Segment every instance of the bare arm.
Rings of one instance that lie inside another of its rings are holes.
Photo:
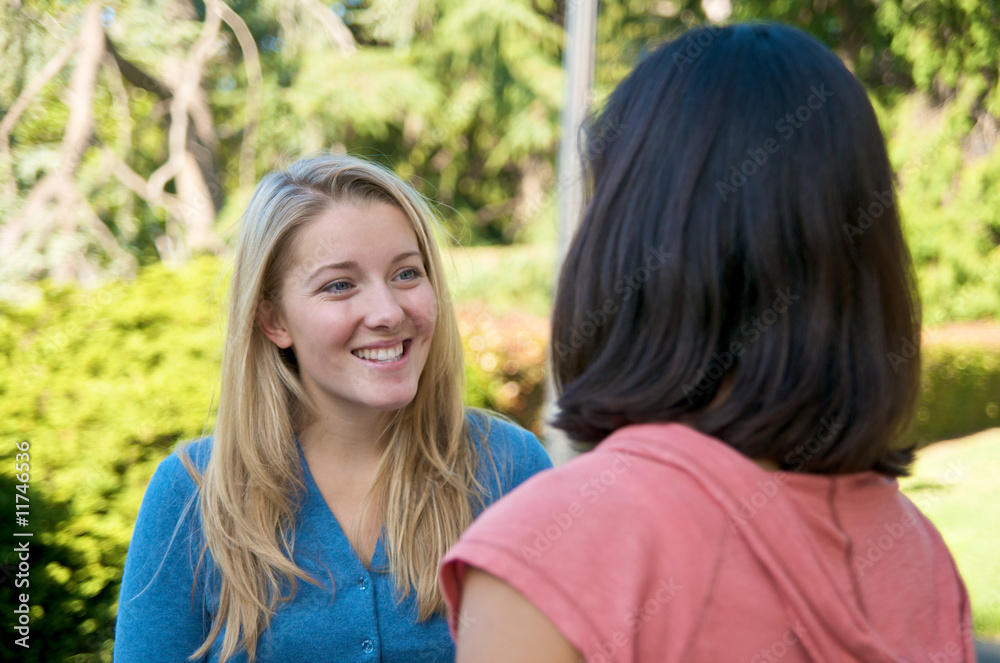
[[[556,628],[547,617],[514,588],[495,577],[470,566],[466,571],[461,604],[457,642],[457,663],[575,663],[581,659],[580,654]]]

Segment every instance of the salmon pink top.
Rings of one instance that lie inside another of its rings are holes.
[[[873,472],[835,476],[766,471],[724,443],[678,424],[650,424],[621,428],[592,451],[559,468],[540,473],[484,512],[444,558],[440,572],[453,635],[458,622],[464,569],[473,565],[507,582],[541,610],[589,663],[613,661],[744,661],[751,663],[823,661],[928,661],[936,663],[974,661],[970,609],[966,591],[951,556],[937,530],[899,490],[895,480]]]

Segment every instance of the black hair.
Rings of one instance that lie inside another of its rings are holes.
[[[801,31],[773,23],[696,29],[654,51],[614,90],[601,114],[589,122],[584,157],[590,184],[589,203],[563,263],[552,319],[552,360],[560,407],[553,424],[587,447],[621,427],[636,423],[677,421],[723,441],[750,457],[770,460],[787,470],[835,474],[874,470],[890,475],[904,475],[913,453],[898,442],[912,415],[919,386],[919,305],[910,255],[901,231],[891,170],[879,124],[863,87],[828,48]]]

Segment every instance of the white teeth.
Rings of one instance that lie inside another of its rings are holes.
[[[389,362],[398,360],[403,355],[403,343],[401,342],[392,348],[370,349],[360,349],[351,352],[356,356],[365,360],[379,362]]]

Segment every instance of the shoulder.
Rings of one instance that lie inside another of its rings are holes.
[[[534,434],[515,423],[478,409],[468,409],[466,417],[469,428],[473,435],[475,443],[478,448],[489,447],[496,453],[502,453],[511,457],[533,459],[548,459],[547,453]]]
[[[574,535],[585,536],[601,530],[606,532],[621,531],[633,540],[647,536],[656,538],[657,532],[648,528],[637,528],[635,523],[657,521],[685,532],[686,537],[697,531],[711,530],[709,537],[715,538],[725,523],[725,514],[702,489],[698,480],[685,472],[619,446],[601,447],[581,455],[561,467],[532,477],[506,499],[484,514],[484,528],[491,522],[530,524],[544,529],[556,520],[562,520],[561,529],[575,528]],[[573,527],[577,522],[586,524],[582,527]]]
[[[697,483],[684,474],[627,450],[599,447],[556,469],[536,475],[481,515],[447,554],[441,565],[441,579],[453,617],[460,601],[463,569],[472,565],[506,582],[539,607],[584,654],[592,653],[590,633],[610,638],[626,624],[623,634],[634,634],[635,608],[652,600],[660,606],[668,606],[675,625],[672,635],[681,641],[687,634],[678,621],[683,614],[698,614],[717,568],[717,552],[728,533],[723,512],[701,496]],[[587,578],[587,592],[580,592],[580,578]]]
[[[198,507],[198,485],[188,468],[189,463],[197,473],[204,472],[211,450],[211,438],[181,444],[168,456],[160,462],[146,489],[133,530],[126,561],[125,579],[144,578],[147,582],[156,575],[153,571],[166,561],[177,562],[194,560],[202,543],[200,511]],[[125,583],[123,593],[131,585],[136,583]]]
[[[186,659],[204,640],[207,634],[202,594],[205,590],[206,567],[201,562],[211,562],[210,554],[202,557],[204,541],[201,531],[197,484],[183,459],[188,458],[195,472],[204,472],[211,450],[211,439],[203,439],[181,445],[160,462],[146,489],[129,544],[120,586],[115,638],[114,660],[168,661]]]
[[[182,454],[186,454],[194,463],[198,470],[203,472],[209,460],[213,446],[213,438],[209,436],[204,437],[180,443],[175,449],[170,457],[177,457]]]
[[[145,502],[158,497],[189,497],[197,491],[197,485],[190,471],[189,466],[199,474],[205,472],[212,449],[212,437],[207,437],[179,444],[174,451],[160,462],[147,488]]]
[[[466,416],[470,434],[479,458],[479,480],[487,489],[487,503],[497,499],[539,472],[553,466],[547,452],[535,435],[516,424],[478,409],[469,409]]]
[[[133,542],[148,540],[166,532],[172,531],[185,523],[189,526],[197,526],[198,512],[196,501],[198,486],[191,469],[198,475],[204,472],[211,454],[212,439],[209,437],[179,444],[173,452],[160,462],[146,488],[133,533]]]

